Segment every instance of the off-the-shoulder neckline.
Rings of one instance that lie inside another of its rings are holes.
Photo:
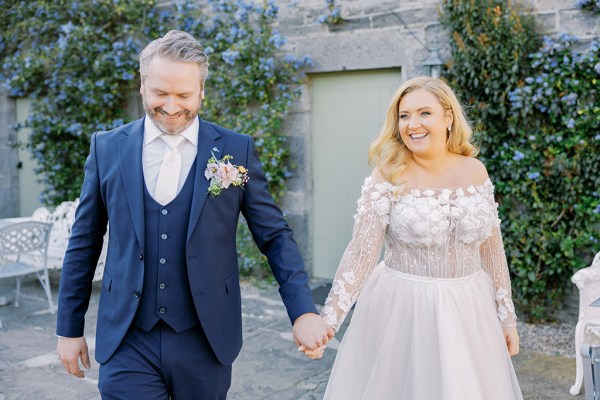
[[[422,193],[427,191],[431,191],[435,193],[441,193],[445,191],[452,193],[460,190],[465,191],[470,191],[470,188],[474,188],[475,190],[483,188],[487,186],[494,186],[489,177],[483,182],[479,184],[469,184],[469,185],[450,188],[434,188],[412,187],[406,187],[403,185],[395,185],[389,182],[382,180],[378,180],[372,176],[370,176],[365,179],[368,180],[372,180],[374,184],[385,184],[389,185],[393,188],[398,189],[401,193],[405,193],[407,194],[413,191],[418,191]]]

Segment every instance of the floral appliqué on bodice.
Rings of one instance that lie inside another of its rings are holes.
[[[411,189],[405,191],[400,187],[369,177],[365,180],[359,200],[352,238],[342,258],[334,279],[331,290],[321,313],[328,323],[337,331],[356,300],[363,285],[375,267],[385,243],[384,262],[386,267],[408,274],[432,278],[449,279],[465,277],[473,274],[483,268],[493,281],[496,297],[497,313],[502,326],[516,326],[516,316],[511,294],[511,288],[507,262],[502,241],[493,185],[489,179],[482,184],[456,189],[429,190]]]

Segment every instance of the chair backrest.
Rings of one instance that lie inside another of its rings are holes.
[[[71,233],[71,228],[74,222],[76,209],[79,203],[78,197],[75,201],[66,201],[57,206],[55,210],[51,212],[46,207],[41,207],[35,210],[32,215],[32,220],[50,223],[53,224],[49,240],[49,246],[51,250],[56,250],[64,252],[66,250]]]
[[[0,228],[0,256],[4,256],[19,255],[38,251],[45,254],[47,249],[49,236],[52,224],[34,221],[28,221],[8,225]]]
[[[579,314],[579,319],[600,321],[600,307],[590,306],[590,304],[600,298],[600,251],[595,257],[590,267],[580,269],[573,275],[572,280],[577,286],[579,290],[580,299]]]

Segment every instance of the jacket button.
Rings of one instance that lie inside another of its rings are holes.
[[[137,290],[133,292],[134,297],[139,298],[141,294],[141,292]]]
[[[164,283],[160,283],[159,286],[160,289],[165,289],[166,285]]]
[[[165,307],[161,307],[160,309],[159,307],[159,313],[164,314],[166,312],[166,308]]]
[[[139,260],[143,260],[143,254],[140,253],[139,258]]]
[[[159,260],[160,265],[161,264],[165,264],[166,263],[166,259],[162,258]]]

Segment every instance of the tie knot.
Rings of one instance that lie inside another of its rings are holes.
[[[178,148],[184,140],[185,138],[181,135],[177,134],[177,135],[164,134],[159,137],[172,149]]]

